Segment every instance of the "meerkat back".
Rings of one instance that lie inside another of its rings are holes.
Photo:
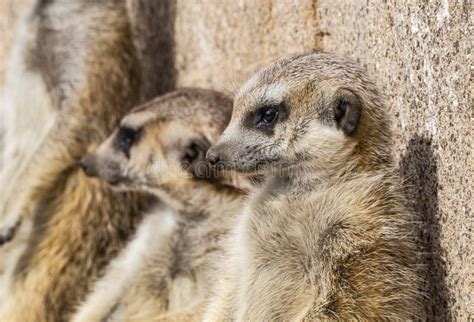
[[[123,247],[134,230],[150,198],[144,194],[114,192],[104,184],[86,177],[78,167],[78,161],[89,149],[98,144],[111,132],[118,121],[138,100],[140,82],[138,74],[140,69],[131,37],[127,13],[123,1],[111,0],[97,2],[56,0],[50,1],[39,0],[27,20],[30,37],[24,39],[23,54],[18,57],[18,62],[35,81],[42,82],[40,94],[47,103],[40,114],[53,122],[51,127],[33,129],[42,141],[21,170],[7,196],[8,206],[13,205],[13,210],[19,209],[20,218],[32,218],[32,230],[24,249],[5,275],[4,291],[6,295],[0,306],[0,321],[47,321],[66,320],[76,304],[86,295],[92,281],[99,276],[106,264]],[[25,119],[34,114],[28,109]]]

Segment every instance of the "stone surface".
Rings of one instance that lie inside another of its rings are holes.
[[[469,28],[469,13],[471,9],[467,1],[383,1],[368,6],[362,1],[324,0],[318,2],[321,30],[326,35],[321,43],[324,50],[353,57],[368,69],[386,95],[387,104],[393,117],[396,142],[396,152],[399,157],[402,175],[409,185],[407,196],[421,217],[423,238],[426,246],[428,271],[426,289],[429,293],[427,315],[434,319],[467,321],[468,317],[474,318],[474,262],[473,251],[474,239],[472,207],[474,170],[473,154],[472,87],[470,80],[470,70],[472,63],[470,59],[471,41],[468,36],[472,32]]]
[[[217,89],[233,92],[246,77],[258,67],[280,56],[305,50],[318,49],[320,35],[317,31],[317,10],[313,1],[307,0],[296,1],[280,0],[273,1],[269,0],[223,0],[219,1],[178,1],[177,5],[175,26],[176,30],[176,67],[178,75],[178,85],[191,86],[211,86]]]
[[[141,22],[161,31],[145,34],[146,26],[135,26],[134,30],[141,57],[148,69],[144,71],[144,99],[177,85],[208,87],[233,92],[252,71],[278,56],[315,49],[327,51],[351,57],[362,64],[376,80],[384,94],[394,120],[395,150],[402,175],[407,184],[407,198],[420,219],[421,234],[425,249],[427,305],[425,314],[429,320],[474,320],[474,264],[473,250],[474,240],[472,206],[474,163],[472,159],[473,140],[471,68],[470,9],[469,1],[449,0],[433,2],[419,0],[374,2],[339,0],[213,0],[201,1],[165,0],[155,3],[152,10],[146,10],[145,2],[154,0],[128,0],[132,9],[132,21]],[[9,50],[16,19],[20,10],[33,0],[1,0],[0,5],[0,76],[5,66],[5,53]],[[158,85],[156,73],[165,72],[169,79],[168,83]],[[0,78],[0,91],[3,80],[3,74]]]

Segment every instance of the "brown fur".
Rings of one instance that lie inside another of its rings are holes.
[[[6,196],[6,215],[14,218],[17,214],[26,219],[33,217],[33,228],[27,244],[7,278],[0,310],[0,321],[65,321],[74,307],[86,294],[93,279],[99,275],[106,264],[128,240],[150,198],[136,193],[116,193],[103,183],[85,176],[77,165],[78,160],[90,149],[102,141],[114,128],[121,117],[137,101],[140,83],[138,63],[132,41],[125,5],[121,0],[91,1],[87,0],[77,1],[54,0],[50,1],[39,1],[27,21],[31,40],[27,41],[22,49],[22,60],[31,75],[39,75],[45,85],[51,106],[50,111],[54,124],[32,158],[18,177],[13,189]]]
[[[158,95],[165,93],[175,88],[176,79],[174,41],[175,43],[175,31],[176,1],[134,0],[125,0],[131,23],[132,28],[132,38],[137,49],[138,58],[142,67],[141,72],[142,77],[141,96],[140,102],[144,102],[150,100]]]
[[[391,153],[391,135],[387,113],[375,86],[362,69],[352,62],[326,54],[310,53],[276,61],[252,77],[241,89],[236,98],[232,120],[216,145],[209,150],[208,157],[214,163],[246,173],[259,173],[267,177],[262,188],[251,197],[235,231],[229,249],[228,261],[222,270],[221,282],[206,313],[206,321],[235,320],[239,321],[348,320],[404,320],[416,318],[420,311],[418,257],[411,215],[403,208],[399,181],[395,173]]]
[[[208,90],[192,89],[182,89],[161,97],[133,110],[121,121],[121,129],[117,131],[93,153],[84,158],[83,165],[87,173],[97,176],[109,182],[119,189],[147,191],[159,196],[168,206],[154,211],[142,224],[135,238],[118,258],[112,262],[103,279],[98,281],[94,290],[75,316],[73,321],[101,321],[107,316],[109,320],[146,321],[200,321],[203,307],[215,278],[211,269],[222,252],[222,240],[232,227],[243,200],[243,195],[226,176],[218,176],[210,169],[204,159],[208,148],[216,140],[230,119],[232,100],[221,93]],[[119,145],[123,129],[137,133],[129,136],[135,138],[125,147]]]

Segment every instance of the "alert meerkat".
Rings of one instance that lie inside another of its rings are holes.
[[[11,143],[15,151],[10,154],[24,160],[15,179],[1,188],[3,213],[0,217],[0,224],[8,234],[19,218],[32,219],[32,229],[25,244],[18,248],[10,259],[2,280],[0,314],[0,321],[62,321],[67,319],[76,304],[84,298],[92,282],[129,239],[149,202],[149,197],[138,193],[116,193],[105,184],[84,175],[78,164],[81,157],[105,139],[113,130],[122,116],[136,104],[140,85],[139,72],[140,67],[136,58],[124,1],[118,0],[91,1],[39,0],[25,21],[23,38],[19,38],[18,56],[13,59],[19,71],[17,85],[23,83],[23,93],[10,93],[12,104],[6,107],[12,118],[10,133],[18,129],[20,138],[26,138],[24,143]],[[29,124],[35,124],[34,119],[44,123],[31,127],[32,133],[27,133]]]
[[[218,141],[208,152],[207,156],[211,163],[246,173],[261,173],[266,178],[263,186],[251,196],[235,230],[228,258],[213,299],[205,314],[206,321],[233,320],[237,321],[356,320],[405,320],[418,317],[420,303],[418,261],[418,253],[412,216],[403,208],[399,181],[394,171],[391,149],[390,121],[380,95],[365,71],[350,61],[327,54],[309,53],[278,60],[259,72],[245,83],[236,96],[232,120]]]
[[[232,108],[232,99],[216,91],[187,88],[179,90],[161,97],[133,110],[121,122],[120,128],[94,152],[84,157],[82,163],[87,174],[98,177],[123,190],[146,191],[158,196],[168,207],[154,212],[141,225],[135,238],[110,266],[73,319],[78,322],[87,321],[178,321],[201,320],[202,309],[214,280],[212,268],[222,251],[222,241],[234,223],[243,201],[243,193],[229,176],[217,175],[205,160],[206,151],[222,132],[230,119]]]

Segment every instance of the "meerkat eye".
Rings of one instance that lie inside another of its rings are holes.
[[[139,130],[123,127],[125,128],[120,128],[116,138],[116,146],[128,156],[128,154],[132,145],[136,142],[139,136]]]
[[[267,107],[263,109],[261,113],[261,118],[259,122],[259,123],[268,124],[272,124],[275,120],[278,114],[278,112],[272,107]]]
[[[257,129],[269,135],[273,134],[275,126],[278,122],[283,122],[288,118],[289,110],[285,102],[281,102],[276,104],[266,104],[259,107],[247,114],[243,121],[244,126],[250,129]]]

